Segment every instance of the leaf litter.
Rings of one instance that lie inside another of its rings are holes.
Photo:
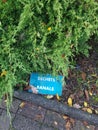
[[[92,50],[92,51],[89,58],[83,57],[82,58],[80,57],[78,58],[77,63],[78,69],[76,66],[76,68],[72,70],[70,68],[68,78],[65,79],[66,84],[63,89],[63,94],[61,98],[61,102],[62,102],[69,105],[69,106],[74,107],[78,109],[80,109],[87,112],[91,114],[98,114],[98,52],[94,50]],[[72,126],[71,124],[72,124],[69,117],[65,116],[64,119],[67,120],[66,126],[66,130],[70,130]],[[87,122],[85,121],[82,123],[88,128],[89,128],[93,126],[89,126]],[[73,95],[75,96],[72,96]]]

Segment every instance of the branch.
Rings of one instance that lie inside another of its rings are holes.
[[[39,95],[33,94],[34,93],[30,93],[23,91],[15,91],[14,93],[14,97],[18,99],[20,99],[24,101],[28,101],[34,103],[34,104],[42,107],[49,110],[54,111],[61,114],[64,114],[71,117],[72,118],[83,121],[87,121],[89,124],[98,126],[98,115],[94,114],[90,114],[79,109],[78,109],[71,107],[70,107],[59,102],[58,101],[46,99],[46,98]]]

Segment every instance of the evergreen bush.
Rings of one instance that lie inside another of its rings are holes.
[[[8,93],[7,99],[11,102],[13,91],[13,87],[18,83],[26,83],[26,78],[31,72],[35,72],[57,74],[62,74],[67,77],[69,67],[73,66],[74,57],[79,54],[89,56],[88,50],[89,52],[90,47],[87,42],[91,36],[98,33],[98,2],[94,0],[83,0],[79,1],[75,0],[0,0],[0,73],[1,71],[0,78],[0,99],[6,93]]]

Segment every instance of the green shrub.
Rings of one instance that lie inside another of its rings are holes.
[[[98,25],[98,2],[94,0],[83,0],[79,1],[75,0],[15,0],[1,0],[0,3],[0,69],[1,73],[0,80],[0,99],[5,93],[9,93],[8,97],[12,97],[13,90],[13,86],[17,83],[25,83],[27,75],[34,71],[36,72],[57,74],[60,73],[67,76],[69,67],[72,67],[72,64],[76,55],[80,54],[88,56],[88,51],[90,48],[87,42],[89,38],[93,35],[97,33]]]

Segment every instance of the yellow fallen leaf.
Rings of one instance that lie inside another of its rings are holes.
[[[5,102],[6,103],[7,103],[7,99],[3,101]]]
[[[87,85],[88,84],[92,81],[87,81]]]
[[[98,110],[95,110],[95,113],[98,114]]]
[[[72,98],[69,97],[68,100],[68,105],[71,106],[72,106]]]
[[[39,51],[39,48],[36,48],[37,51]]]
[[[92,96],[93,95],[91,91],[89,91],[89,95]]]
[[[92,110],[89,108],[87,108],[87,112],[92,114]]]
[[[21,109],[22,108],[24,107],[26,103],[24,102],[23,101],[20,105]]]
[[[69,117],[65,115],[64,114],[63,119],[65,119],[65,120],[69,118]]]
[[[91,74],[92,77],[97,77],[97,74]]]
[[[53,95],[47,95],[46,98],[49,99],[53,98]]]
[[[86,127],[89,129],[90,129],[90,126],[87,125]]]
[[[57,93],[56,96],[57,100],[60,100],[60,97]]]
[[[8,72],[4,70],[3,72],[2,70],[1,77],[6,75],[7,73]]]
[[[74,46],[74,44],[73,44],[69,47],[73,48]]]
[[[51,27],[47,27],[49,28],[46,30],[51,31]]]
[[[88,104],[85,100],[84,102],[84,106],[87,107],[88,105]]]

